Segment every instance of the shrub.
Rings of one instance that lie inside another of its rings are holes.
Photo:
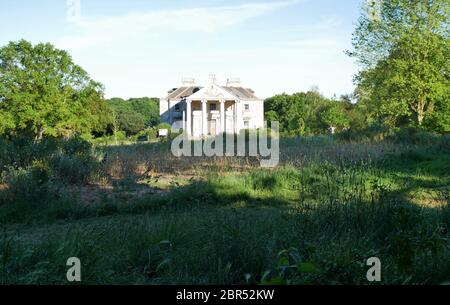
[[[27,168],[21,168],[17,169],[9,166],[8,170],[3,173],[1,181],[7,185],[7,189],[0,193],[0,203],[5,203],[10,202],[12,203],[28,201],[35,201],[46,197],[48,188],[49,174],[48,170],[43,163],[38,162]]]
[[[90,155],[86,155],[81,154],[72,156],[68,155],[59,155],[52,158],[49,162],[51,173],[53,178],[66,184],[72,184],[76,185],[85,184],[89,182],[92,177],[93,173],[98,170],[98,162]]]
[[[158,131],[160,129],[165,129],[169,130],[169,132],[171,131],[172,127],[170,124],[164,123],[162,123],[157,126]]]
[[[362,129],[349,129],[341,132],[336,135],[337,139],[346,141],[365,142],[379,142],[385,139],[389,135],[390,131],[389,129],[384,127],[378,126],[372,126]]]
[[[91,144],[78,136],[68,140],[60,140],[52,138],[36,142],[25,137],[19,137],[11,141],[4,139],[0,139],[0,163],[1,183],[5,185],[6,189],[1,192],[0,202],[34,201],[45,200],[50,195],[54,195],[52,186],[58,186],[60,182],[67,184],[80,184],[87,183],[93,175],[98,169],[98,163],[96,159],[93,155]]]
[[[153,140],[157,139],[158,134],[157,130],[153,129],[147,129],[140,132],[134,137],[132,138],[136,141],[141,137],[147,136],[149,140]]]
[[[434,134],[415,128],[403,128],[397,132],[390,135],[386,138],[396,143],[407,143],[411,144],[430,145],[435,144],[439,141],[440,137]]]
[[[0,138],[0,174],[4,169],[5,171],[6,166],[7,166],[13,162],[11,156],[12,158],[11,149],[12,151],[12,146],[10,142],[9,142],[4,139]]]
[[[105,136],[100,138],[95,139],[94,142],[96,144],[106,145],[113,144],[117,144],[125,142],[127,139],[126,133],[123,131],[118,131],[113,135],[109,136]]]
[[[124,113],[119,113],[118,118],[120,129],[126,132],[127,135],[134,135],[145,128],[146,123],[144,118],[140,113],[132,112],[122,112]]]
[[[63,154],[72,155],[88,155],[90,154],[92,149],[92,145],[88,142],[79,137],[75,137],[70,139],[62,142],[62,150]]]

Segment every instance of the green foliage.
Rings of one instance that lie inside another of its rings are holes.
[[[127,133],[127,135],[133,135],[146,128],[145,124],[144,119],[140,114],[132,112],[126,112],[124,113],[120,113],[118,116],[119,124],[119,128]]]
[[[2,182],[8,185],[8,189],[0,195],[0,203],[4,202],[7,203],[14,203],[18,201],[37,201],[47,197],[49,175],[48,170],[43,164],[36,162],[36,163],[26,168],[17,168],[11,167],[2,173]]]
[[[347,97],[342,97],[341,101],[327,99],[315,91],[310,91],[306,93],[298,93],[291,95],[284,94],[275,96],[270,98],[265,101],[265,119],[268,121],[276,121],[280,122],[280,130],[283,135],[292,136],[300,135],[301,136],[307,136],[325,134],[329,134],[329,127],[334,127],[341,131],[349,127],[360,128],[364,123],[360,122],[364,120],[362,112],[360,108],[350,102]]]
[[[0,48],[0,134],[15,136],[20,133],[39,139],[45,136],[62,136],[69,137],[78,133],[89,133],[104,129],[108,123],[108,113],[103,97],[103,89],[102,85],[92,80],[82,68],[73,63],[72,59],[68,53],[57,49],[50,44],[41,43],[34,46],[25,40],[17,42],[10,42],[7,46]]]
[[[149,127],[154,127],[158,125],[160,121],[159,104],[159,99],[155,98],[150,98],[144,97],[146,98],[132,98],[128,100],[134,112],[139,113],[144,117],[145,124]]]
[[[133,98],[128,100],[124,100],[120,98],[113,98],[108,101],[108,106],[114,114],[116,120],[117,128],[127,133],[127,135],[134,135],[147,128],[158,126],[160,120],[159,111],[159,99],[143,97],[145,98]]]
[[[334,104],[328,106],[320,115],[323,122],[328,126],[336,128],[341,131],[346,128],[350,127],[350,122],[348,118],[347,114],[345,111],[342,103],[332,103]]]
[[[7,203],[34,201],[35,203],[44,201],[51,196],[57,196],[58,190],[65,186],[86,184],[92,180],[99,171],[99,164],[97,159],[93,154],[90,143],[81,139],[76,137],[68,140],[57,140],[53,138],[45,139],[39,142],[23,140],[21,141],[14,141],[0,140],[9,150],[0,154],[0,167],[1,179],[0,184],[3,183],[7,186],[6,190],[0,193],[0,202]]]
[[[185,179],[185,184],[168,182],[172,174],[162,174],[149,178],[148,173],[131,179],[127,177],[111,185],[113,189],[95,203],[86,204],[84,199],[65,192],[53,193],[48,188],[45,200],[25,200],[17,194],[0,206],[0,221],[5,229],[0,231],[0,281],[4,284],[63,284],[67,257],[76,256],[82,259],[85,284],[271,284],[366,284],[367,258],[377,256],[383,263],[383,284],[438,284],[447,281],[450,268],[449,255],[450,210],[448,205],[449,165],[450,141],[445,137],[428,135],[410,130],[413,137],[403,134],[375,144],[336,141],[331,137],[282,139],[282,152],[295,148],[297,162],[285,161],[291,165],[269,170],[255,168],[245,171],[200,171],[192,178],[180,176],[176,166],[177,179]],[[151,159],[152,169],[161,158],[165,169],[170,163],[165,144],[146,144],[104,148],[111,157],[102,170],[115,169],[120,165],[126,173],[134,171],[127,163],[134,160],[138,164]],[[45,163],[31,163],[39,171],[14,174],[24,181],[15,194],[23,193],[28,184],[54,186],[50,167]],[[142,177],[171,185],[144,195],[132,196],[133,188],[144,183]],[[76,142],[59,146],[64,154],[73,157],[88,150],[87,146]],[[415,201],[430,193],[437,194],[435,205]],[[202,159],[194,167],[209,161]],[[4,197],[8,191],[0,190]],[[147,154],[152,149],[156,155]],[[357,151],[364,151],[360,158]],[[96,191],[92,185],[88,191]]]
[[[284,250],[278,253],[278,259],[277,268],[274,270],[267,270],[262,277],[260,285],[290,285],[311,284],[311,281],[307,279],[322,273],[313,263],[302,261],[302,257],[300,251],[295,248],[289,248],[291,249]]]
[[[158,125],[157,128],[158,130],[162,129],[166,129],[169,130],[170,133],[172,129],[172,126],[170,124],[164,123],[162,123]]]
[[[346,141],[354,141],[362,143],[373,142],[378,142],[382,141],[388,137],[393,131],[386,127],[374,125],[370,125],[369,127],[363,128],[352,128],[341,133],[337,135],[338,139]]]
[[[135,140],[137,140],[141,137],[148,137],[149,140],[156,140],[158,136],[158,132],[156,129],[152,128],[148,129],[147,129],[140,132],[135,136]]]
[[[93,173],[96,173],[98,171],[99,167],[98,161],[90,155],[82,154],[77,154],[73,155],[62,155],[56,156],[52,158],[48,161],[51,173],[53,179],[68,185],[80,185],[87,184],[91,180]]]
[[[437,100],[434,106],[434,110],[426,116],[424,123],[424,127],[429,130],[434,132],[446,134],[450,134],[450,99],[447,95],[447,97],[440,100]]]
[[[125,143],[128,140],[127,135],[124,131],[117,130],[113,135],[100,137],[93,140],[92,142],[96,144],[107,145],[116,145]]]
[[[450,21],[450,3],[446,0],[438,0],[425,2],[420,0],[396,0],[392,1],[381,1],[381,10],[379,18],[372,18],[364,12],[355,31],[353,43],[354,49],[350,54],[358,59],[364,68],[357,78],[360,101],[368,105],[377,120],[390,128],[401,126],[418,126],[442,133],[448,133],[450,121],[450,87],[448,54],[450,53],[450,36],[448,25]]]
[[[309,92],[307,93],[300,93],[292,95],[282,94],[284,95],[278,95],[268,99],[265,102],[265,110],[269,118],[279,120],[280,126],[280,130],[283,134],[290,135],[307,135],[325,130],[322,126],[318,126],[317,123],[316,116],[317,108],[323,108],[326,101],[320,94],[313,92]]]

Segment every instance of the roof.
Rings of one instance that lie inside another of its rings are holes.
[[[174,100],[179,100],[183,99],[192,95],[204,87],[192,86],[190,87],[185,87],[175,88],[169,92],[167,99]],[[241,99],[259,99],[255,95],[253,90],[248,88],[238,87],[228,87],[224,86],[220,88],[225,90],[231,94]]]
[[[253,90],[247,88],[239,87],[221,87],[232,94],[237,97],[241,99],[257,99],[257,97],[255,95]]]
[[[199,90],[203,88],[202,87],[192,86],[190,87],[185,87],[175,88],[171,91],[169,93],[167,99],[176,100],[182,99],[189,96],[193,94]]]

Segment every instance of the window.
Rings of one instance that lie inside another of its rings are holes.
[[[244,106],[244,110],[246,111],[250,111],[250,105],[249,104],[245,104]]]
[[[179,112],[181,109],[180,104],[176,104],[174,108],[175,111]]]
[[[250,122],[248,121],[244,121],[244,128],[246,129],[250,129]]]
[[[212,111],[216,111],[217,109],[217,105],[215,104],[210,104],[209,106],[209,110]]]

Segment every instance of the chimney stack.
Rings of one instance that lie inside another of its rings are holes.
[[[209,80],[210,84],[216,84],[216,75],[214,74],[210,74],[209,76]]]
[[[183,77],[182,80],[182,86],[185,87],[190,87],[195,86],[195,79],[193,78]]]
[[[234,77],[232,78],[228,78],[226,87],[242,87],[240,78]]]

